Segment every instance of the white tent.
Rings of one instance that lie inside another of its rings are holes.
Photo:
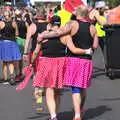
[[[87,5],[87,0],[80,0],[86,5]]]
[[[61,2],[61,4],[66,0],[30,0],[31,4],[33,4],[34,6],[35,2]],[[84,4],[87,5],[87,0],[80,0],[83,1]]]
[[[30,0],[31,4],[33,4],[34,6],[35,2],[62,2],[64,0]]]

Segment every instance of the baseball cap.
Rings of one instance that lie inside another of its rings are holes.
[[[95,3],[95,8],[101,8],[106,6],[106,3],[103,1],[99,1]]]
[[[52,25],[56,25],[60,26],[61,24],[61,18],[58,16],[52,16],[50,22]]]

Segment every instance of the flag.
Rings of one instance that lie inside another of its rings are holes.
[[[61,26],[63,26],[68,22],[70,21],[72,14],[76,13],[75,12],[75,8],[79,6],[80,5],[87,5],[87,0],[65,0],[64,7],[65,8],[63,8],[58,12],[58,16],[62,17],[61,18]]]
[[[58,16],[60,16],[61,20],[61,26],[63,26],[68,22],[70,21],[71,17],[72,14],[63,8],[58,12]]]
[[[84,3],[83,4],[87,6],[87,4],[88,0],[80,0]]]
[[[27,85],[33,73],[33,68],[30,64],[28,67],[27,65],[24,69],[23,67],[22,73],[26,74],[25,75],[25,77],[23,81],[23,82],[20,83],[16,88],[17,91],[19,91],[25,88]]]
[[[85,5],[85,1],[87,0],[66,0],[64,6],[65,9],[71,13],[74,13],[75,9],[76,8],[80,5]]]

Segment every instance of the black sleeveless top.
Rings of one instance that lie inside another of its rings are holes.
[[[5,21],[4,20],[5,26],[4,28],[0,30],[0,40],[6,40],[15,41],[16,40],[15,37],[15,29],[12,25],[12,21],[7,22]]]
[[[64,45],[60,42],[60,38],[58,37],[54,37],[56,38],[50,38],[49,37],[48,42],[42,43],[42,49],[44,58],[45,57],[64,57],[65,56],[65,52],[66,46]]]
[[[24,21],[22,20],[16,20],[17,26],[18,26],[19,36],[20,37],[25,39],[26,37],[27,28]]]
[[[88,48],[92,47],[93,40],[91,35],[90,32],[90,23],[86,22],[84,22],[77,20],[77,21],[79,24],[79,28],[77,33],[73,36],[72,37],[73,42],[76,47],[84,49],[88,49]],[[92,56],[88,55],[83,55],[73,54],[68,48],[67,52],[67,56],[72,57],[77,57],[87,59],[92,59]]]
[[[40,22],[36,23],[35,23],[37,28],[35,33],[32,37],[31,50],[33,52],[35,50],[37,42],[37,39],[38,33],[41,33],[47,29],[47,26],[48,22],[44,22],[38,23]]]

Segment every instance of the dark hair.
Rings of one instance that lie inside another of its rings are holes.
[[[34,5],[31,7],[36,8],[36,6]]]
[[[72,14],[71,16],[71,20],[76,20],[76,15]]]
[[[46,20],[46,12],[45,8],[38,8],[37,11],[37,17],[42,19]]]
[[[61,6],[60,5],[56,5],[58,6],[54,9],[54,13],[57,13],[60,9],[61,11]]]
[[[64,0],[63,5],[66,3]]]
[[[49,12],[52,12],[54,10],[50,9],[49,8]]]
[[[26,18],[26,22],[30,25],[32,22],[30,18],[30,15],[28,14],[26,14],[25,17]]]
[[[56,9],[57,7],[57,10],[61,10],[61,5],[57,5]]]
[[[57,13],[58,11],[58,9],[56,7],[54,10],[54,13]]]
[[[51,17],[51,18],[50,22],[52,26],[60,26],[61,24],[61,18],[58,16],[55,16]]]

